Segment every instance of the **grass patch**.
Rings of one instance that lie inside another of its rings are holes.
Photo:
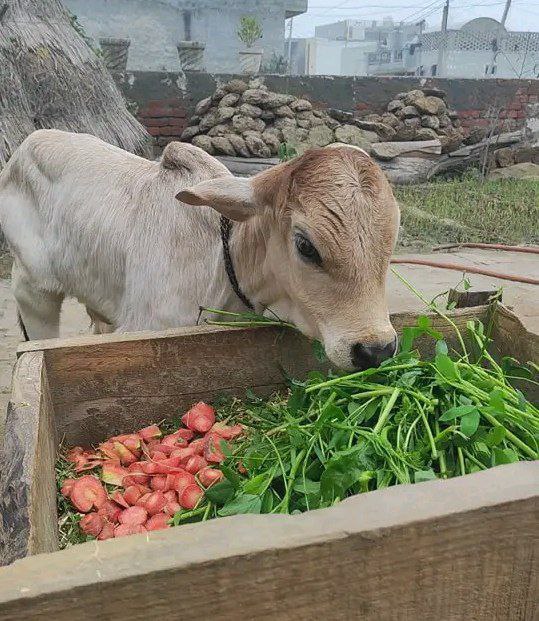
[[[410,245],[416,242],[425,242],[429,245],[448,242],[472,242],[521,244],[539,244],[539,180],[494,180],[482,182],[476,179],[466,178],[458,180],[436,182],[417,186],[395,187],[395,195],[402,208],[403,245]]]

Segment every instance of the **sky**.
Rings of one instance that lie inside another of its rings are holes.
[[[293,19],[293,36],[298,37],[314,36],[315,26],[346,19],[375,20],[390,16],[396,21],[416,22],[425,17],[428,30],[440,29],[444,0],[309,0],[309,11],[305,14]],[[449,27],[458,27],[470,19],[483,16],[492,17],[500,21],[506,0],[449,0]],[[512,0],[506,25],[509,30],[539,31],[539,0]]]

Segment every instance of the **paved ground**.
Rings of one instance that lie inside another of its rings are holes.
[[[0,437],[2,436],[5,410],[9,398],[11,377],[17,346],[21,339],[20,333],[16,320],[15,305],[9,289],[8,271],[5,265],[0,280]],[[531,254],[487,251],[483,250],[463,250],[449,254],[435,253],[428,255],[415,255],[424,258],[444,259],[449,261],[484,267],[501,272],[539,277],[539,257]],[[519,314],[529,329],[539,332],[539,290],[538,286],[514,283],[477,275],[469,275],[474,288],[504,287],[504,302]],[[397,265],[399,272],[426,295],[428,299],[458,283],[461,277],[458,272],[419,266]],[[71,300],[65,303],[63,308],[61,332],[62,336],[71,336],[88,333],[89,321],[82,306]],[[389,302],[391,311],[420,310],[423,306],[420,300],[414,297],[393,274],[388,281]]]

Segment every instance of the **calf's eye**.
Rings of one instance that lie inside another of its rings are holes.
[[[320,265],[321,263],[321,258],[317,250],[310,240],[306,237],[300,233],[296,233],[294,238],[296,249],[299,254],[304,260]]]

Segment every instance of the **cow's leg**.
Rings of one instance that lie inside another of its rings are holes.
[[[113,325],[108,322],[103,316],[97,313],[88,307],[86,307],[86,311],[90,318],[93,331],[94,334],[106,334],[114,332],[115,329]]]
[[[38,283],[32,280],[24,268],[15,259],[12,270],[12,289],[16,301],[19,321],[25,340],[55,338],[59,336],[60,310],[64,297],[62,293],[43,290]]]

